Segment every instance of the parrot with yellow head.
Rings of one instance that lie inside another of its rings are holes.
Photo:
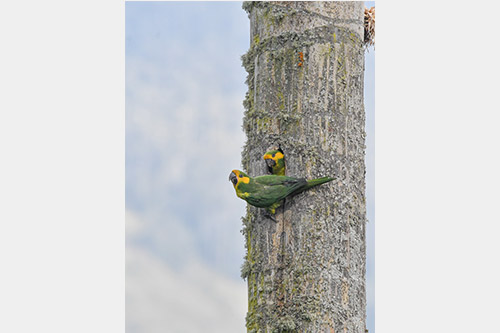
[[[283,151],[279,148],[276,150],[272,150],[265,153],[263,157],[267,165],[268,169],[271,174],[276,175],[284,176],[285,174],[285,162],[284,155]]]
[[[281,201],[286,198],[327,182],[331,181],[335,178],[325,177],[311,180],[307,180],[303,178],[298,178],[276,175],[266,175],[254,177],[250,177],[240,170],[232,170],[228,178],[232,183],[235,189],[237,196],[253,206],[261,208],[267,208],[271,214],[275,214],[276,208],[280,206]]]

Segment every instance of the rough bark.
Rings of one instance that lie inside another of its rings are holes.
[[[278,208],[275,222],[264,216],[264,210],[249,206],[243,221],[247,252],[241,275],[248,280],[248,298],[247,329],[251,332],[365,332],[365,226],[366,220],[364,162],[365,145],[363,91],[364,56],[363,45],[363,2],[245,2],[243,6],[248,13],[251,25],[250,50],[242,57],[247,73],[248,94],[244,103],[246,109],[243,124],[247,139],[242,155],[243,168],[251,176],[268,174],[262,156],[269,148],[280,146],[284,152],[287,165],[286,174],[309,179],[332,175],[336,180],[286,200],[284,207]]]

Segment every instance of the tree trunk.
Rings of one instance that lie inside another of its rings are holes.
[[[248,12],[251,24],[251,47],[242,59],[247,72],[248,93],[244,104],[246,109],[243,124],[247,139],[242,155],[243,168],[251,177],[268,173],[262,156],[268,150],[279,145],[285,154],[287,175],[309,179],[332,175],[336,180],[289,198],[276,212],[276,222],[264,216],[264,210],[249,206],[243,219],[247,253],[241,275],[248,280],[248,310],[246,324],[249,332],[365,332],[365,225],[366,221],[365,194],[365,118],[363,100],[364,53],[363,44],[363,2],[245,2],[243,7]]]

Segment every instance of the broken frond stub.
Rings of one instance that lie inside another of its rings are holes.
[[[375,7],[372,7],[369,9],[365,7],[364,14],[364,44],[367,49],[370,46],[375,45]]]

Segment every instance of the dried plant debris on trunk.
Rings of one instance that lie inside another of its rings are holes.
[[[375,44],[375,7],[372,7],[369,9],[365,7],[364,16],[364,44],[367,49],[370,46],[374,46]]]

